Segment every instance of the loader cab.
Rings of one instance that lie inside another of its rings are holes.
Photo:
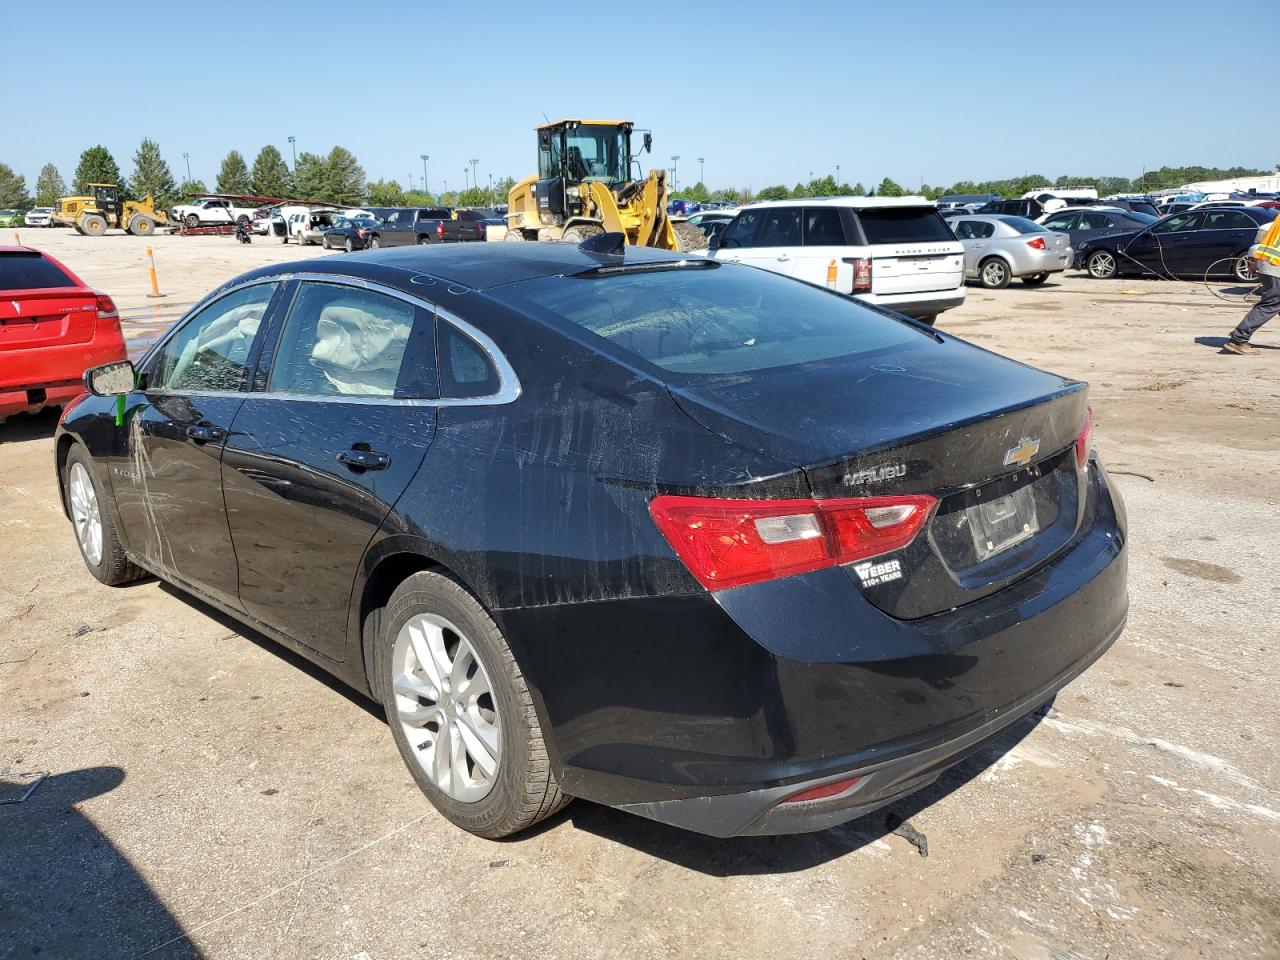
[[[118,222],[120,213],[119,187],[115,184],[88,184],[97,211],[106,217],[109,223]]]
[[[630,183],[633,158],[631,143],[633,123],[625,121],[599,121],[563,120],[538,128],[539,169],[536,193],[541,222],[563,223],[567,218],[581,214],[583,208],[578,188],[582,183],[592,181],[605,183],[616,193]],[[650,133],[645,132],[644,149],[648,149],[651,143]]]

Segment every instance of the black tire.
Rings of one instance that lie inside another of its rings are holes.
[[[987,289],[1002,289],[1008,286],[1011,278],[1011,271],[1007,263],[999,257],[989,257],[979,264],[978,271],[978,277],[982,286]]]
[[[107,227],[106,219],[96,214],[91,214],[82,218],[80,222],[80,229],[86,235],[94,237],[99,237],[105,234]]]
[[[371,236],[368,242],[368,246],[372,249],[380,249],[381,243],[379,236],[375,234],[376,235]]]
[[[148,217],[138,214],[131,219],[129,226],[129,232],[136,236],[151,236],[155,230],[155,221]]]
[[[69,508],[71,503],[71,480],[73,468],[78,464],[84,469],[93,488],[100,515],[102,544],[100,560],[96,563],[92,562],[78,538],[77,543],[86,566],[95,578],[106,585],[119,586],[148,576],[146,572],[129,561],[116,534],[110,513],[106,508],[102,489],[94,473],[91,459],[84,447],[76,444],[69,452],[63,468],[63,487]]]
[[[1258,282],[1259,276],[1255,260],[1249,256],[1249,250],[1244,250],[1237,254],[1232,265],[1231,272],[1234,279],[1240,282],[1249,283]]]
[[[428,245],[432,243],[431,239],[426,235],[420,235],[417,241],[418,245]]]
[[[1019,279],[1024,285],[1033,287],[1043,285],[1050,275],[1046,272],[1029,276],[1025,276]]]
[[[1095,279],[1112,279],[1119,276],[1119,262],[1116,254],[1106,249],[1091,252],[1086,260],[1085,266],[1089,276]]]
[[[586,224],[578,224],[568,228],[562,233],[561,242],[569,243],[576,245],[593,236],[599,235],[604,232],[603,227],[596,227]]]
[[[411,575],[395,591],[380,616],[380,628],[373,654],[372,688],[384,705],[394,741],[413,778],[439,812],[456,826],[482,837],[498,839],[528,828],[564,807],[571,799],[560,790],[552,773],[546,747],[527,684],[500,630],[479,602],[455,580],[444,574],[428,571]],[[455,624],[468,640],[489,679],[502,742],[492,788],[483,798],[470,802],[457,801],[435,784],[422,768],[417,751],[405,734],[392,692],[394,643],[403,626],[414,616],[431,613]]]
[[[353,240],[348,236],[345,241],[344,248],[347,253],[351,253],[355,250]]]
[[[197,228],[200,224],[200,217],[196,214],[192,213],[185,216],[184,223],[188,228]]]
[[[248,224],[250,218],[246,215],[241,214],[236,219],[236,223]]]

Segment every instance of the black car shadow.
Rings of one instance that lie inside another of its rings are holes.
[[[709,876],[720,877],[792,873],[816,867],[849,854],[879,839],[887,838],[900,825],[981,774],[1031,732],[1046,714],[1042,708],[1004,732],[984,749],[944,772],[934,784],[859,819],[818,833],[721,839],[693,833],[603,806],[577,801],[568,808],[567,815],[576,828],[630,847],[645,854]],[[895,841],[907,845],[907,839]]]
[[[20,413],[11,416],[0,424],[0,445],[12,442],[20,442],[44,439],[52,437],[58,425],[61,414],[61,407],[46,408],[35,414]]]
[[[1199,345],[1216,348],[1222,351],[1229,338],[1218,336],[1199,336],[1194,339],[1194,342]],[[1280,346],[1257,343],[1250,343],[1255,350],[1280,350]]]
[[[162,960],[192,960],[203,956],[151,886],[77,806],[83,802],[114,790],[126,777],[119,767],[103,766],[50,775],[23,802],[0,805],[0,957],[102,958],[148,956]],[[23,793],[19,782],[0,776],[0,794],[8,798]]]

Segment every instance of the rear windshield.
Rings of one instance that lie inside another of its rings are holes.
[[[24,253],[0,253],[0,290],[16,290],[42,288],[64,288],[77,286],[62,270],[39,254]]]
[[[573,337],[601,351],[633,364],[639,361],[682,379],[757,371],[877,351],[900,345],[920,335],[904,324],[877,313],[852,300],[770,272],[732,265],[616,274],[591,278],[551,277],[517,283],[492,291],[491,295]]]
[[[881,209],[864,209],[857,211],[869,244],[951,241],[955,238],[934,207],[893,207]]]
[[[1043,233],[1048,232],[1046,228],[1026,218],[1014,216],[1003,216],[998,218],[1020,234]]]

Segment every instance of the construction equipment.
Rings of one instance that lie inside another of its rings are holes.
[[[519,182],[509,191],[506,241],[536,240],[578,243],[592,236],[607,232],[622,232],[630,245],[682,250],[706,248],[707,242],[699,229],[667,217],[668,194],[665,170],[654,169],[642,179],[632,146],[633,122],[623,121],[565,119],[538,127],[538,173]],[[643,130],[643,152],[652,150],[652,134]]]
[[[52,217],[54,221],[73,227],[81,234],[97,237],[102,235],[110,228],[122,229],[137,236],[149,236],[154,233],[157,226],[169,222],[164,212],[155,208],[153,198],[149,194],[144,200],[122,200],[118,184],[92,183],[88,185],[91,195],[60,198]]]

